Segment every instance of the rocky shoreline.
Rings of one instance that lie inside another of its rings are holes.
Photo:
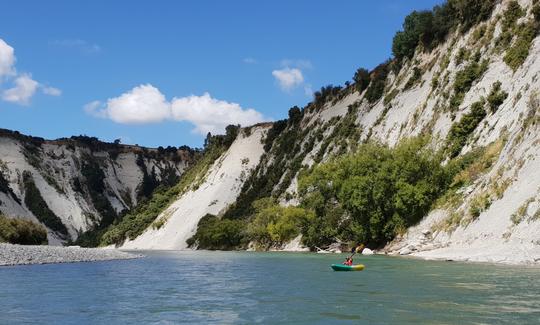
[[[109,260],[130,259],[139,258],[143,255],[128,253],[113,249],[88,248],[72,247],[50,246],[28,246],[5,244],[0,244],[0,266],[26,265],[33,264],[67,263],[78,262],[105,261]]]

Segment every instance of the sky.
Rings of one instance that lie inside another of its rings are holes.
[[[80,135],[95,136],[104,141],[119,139],[124,143],[151,147],[187,145],[200,148],[207,133],[222,133],[227,124],[246,125],[285,118],[290,107],[307,105],[314,91],[328,84],[341,85],[351,78],[358,67],[372,68],[391,56],[391,43],[394,33],[401,28],[404,17],[413,10],[430,9],[441,0],[322,1],[304,0],[249,1],[245,0],[150,1],[106,0],[82,1],[60,0],[50,1],[0,0],[0,127],[50,139]]]

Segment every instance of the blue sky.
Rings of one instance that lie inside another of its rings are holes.
[[[430,0],[340,1],[189,1],[54,1],[0,0],[0,127],[47,138],[54,138],[85,134],[109,141],[119,138],[125,143],[135,143],[151,147],[173,145],[201,146],[206,132],[219,130],[228,122],[250,123],[258,121],[284,118],[292,105],[304,106],[310,99],[311,91],[328,84],[341,84],[350,79],[358,67],[372,68],[390,56],[392,36],[401,26],[404,17],[413,10],[428,9],[441,1]]]

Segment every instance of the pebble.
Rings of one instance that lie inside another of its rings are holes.
[[[113,249],[87,248],[73,247],[49,246],[30,246],[4,244],[0,244],[0,266],[36,264],[63,263],[80,262],[101,261],[123,259],[131,259],[143,257],[141,255],[133,254]]]

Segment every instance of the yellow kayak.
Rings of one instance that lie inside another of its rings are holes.
[[[331,267],[334,271],[360,271],[364,270],[365,266],[361,264],[354,265],[350,266],[341,264],[332,264]]]

